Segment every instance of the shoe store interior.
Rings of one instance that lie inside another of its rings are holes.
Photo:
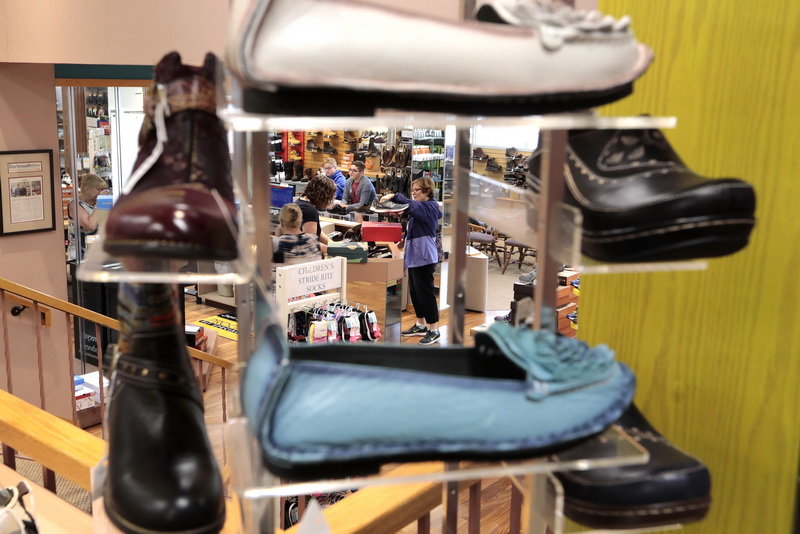
[[[0,533],[238,533],[567,534],[591,532],[800,533],[800,349],[798,285],[786,282],[797,267],[800,226],[794,223],[799,106],[793,92],[800,9],[787,5],[609,0],[232,0],[174,0],[163,6],[100,6],[111,20],[127,21],[100,41],[74,35],[82,15],[10,0],[0,25],[0,375]]]

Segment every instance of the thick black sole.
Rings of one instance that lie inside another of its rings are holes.
[[[567,112],[591,108],[610,103],[632,94],[633,82],[601,91],[519,96],[474,96],[351,90],[343,89],[280,87],[274,92],[248,88],[243,91],[243,109],[247,112],[262,114],[301,116],[374,116],[377,110],[389,109],[409,111],[449,113],[464,115],[503,116],[520,116]]]
[[[158,259],[167,260],[171,259],[188,260],[232,261],[238,258],[238,250],[210,249],[199,249],[195,247],[175,245],[168,245],[156,242],[145,241],[135,244],[128,242],[118,244],[111,241],[106,240],[103,245],[104,252],[120,258],[129,257],[148,259]]]
[[[375,475],[379,473],[384,465],[399,463],[416,462],[493,462],[532,459],[556,453],[592,438],[594,434],[585,437],[545,447],[526,450],[484,453],[470,452],[446,453],[435,453],[395,454],[381,458],[371,458],[340,462],[326,462],[287,466],[286,464],[276,465],[267,457],[264,458],[265,465],[270,472],[285,479],[298,482],[325,479],[360,477]]]
[[[154,530],[139,526],[132,522],[124,518],[118,513],[109,499],[107,491],[104,496],[104,508],[109,521],[121,532],[125,534],[217,534],[223,529],[226,518],[224,514],[216,521],[213,524],[179,530]]]
[[[682,261],[726,256],[735,253],[746,246],[755,223],[754,219],[730,219],[701,223],[676,223],[659,228],[642,231],[634,231],[623,234],[604,235],[600,232],[583,232],[582,253],[590,258],[599,261],[613,263],[633,262]]]
[[[700,521],[706,516],[710,507],[711,500],[710,496],[682,501],[659,503],[648,505],[621,505],[613,506],[593,503],[570,498],[565,495],[564,513],[570,520],[592,528],[605,529],[623,529],[644,528]]]

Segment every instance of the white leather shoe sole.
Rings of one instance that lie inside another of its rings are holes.
[[[246,86],[257,90],[247,94],[245,108],[282,113],[334,112],[328,108],[339,107],[342,113],[369,113],[377,107],[490,114],[523,114],[580,109],[614,101],[630,93],[633,81],[643,73],[652,59],[652,51],[635,40],[626,27],[616,31],[584,31],[561,35],[531,27],[469,21],[457,22],[432,18],[352,0],[234,0],[227,53],[229,65]],[[355,29],[359,43],[374,43],[374,54],[359,63],[336,51],[348,47]],[[306,44],[312,39],[324,39],[324,49]]]

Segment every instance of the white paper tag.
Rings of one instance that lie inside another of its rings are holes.
[[[331,534],[331,529],[323,515],[322,510],[316,499],[311,499],[308,503],[301,521],[298,527],[297,534]]]

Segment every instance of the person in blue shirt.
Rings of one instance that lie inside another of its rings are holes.
[[[398,203],[409,204],[404,253],[404,265],[407,270],[410,294],[417,319],[413,327],[402,332],[402,336],[424,336],[419,343],[423,345],[430,345],[438,342],[441,336],[438,327],[439,313],[434,284],[434,274],[436,265],[439,261],[439,253],[436,238],[439,219],[443,216],[438,204],[434,199],[434,184],[430,177],[426,176],[413,181],[411,185],[411,200],[399,193],[392,193],[381,196],[381,202],[392,200]]]
[[[336,185],[336,189],[335,200],[342,200],[346,181],[342,172],[338,168],[337,162],[335,158],[329,157],[324,160],[323,165],[323,170],[326,176],[332,180],[333,180]]]

